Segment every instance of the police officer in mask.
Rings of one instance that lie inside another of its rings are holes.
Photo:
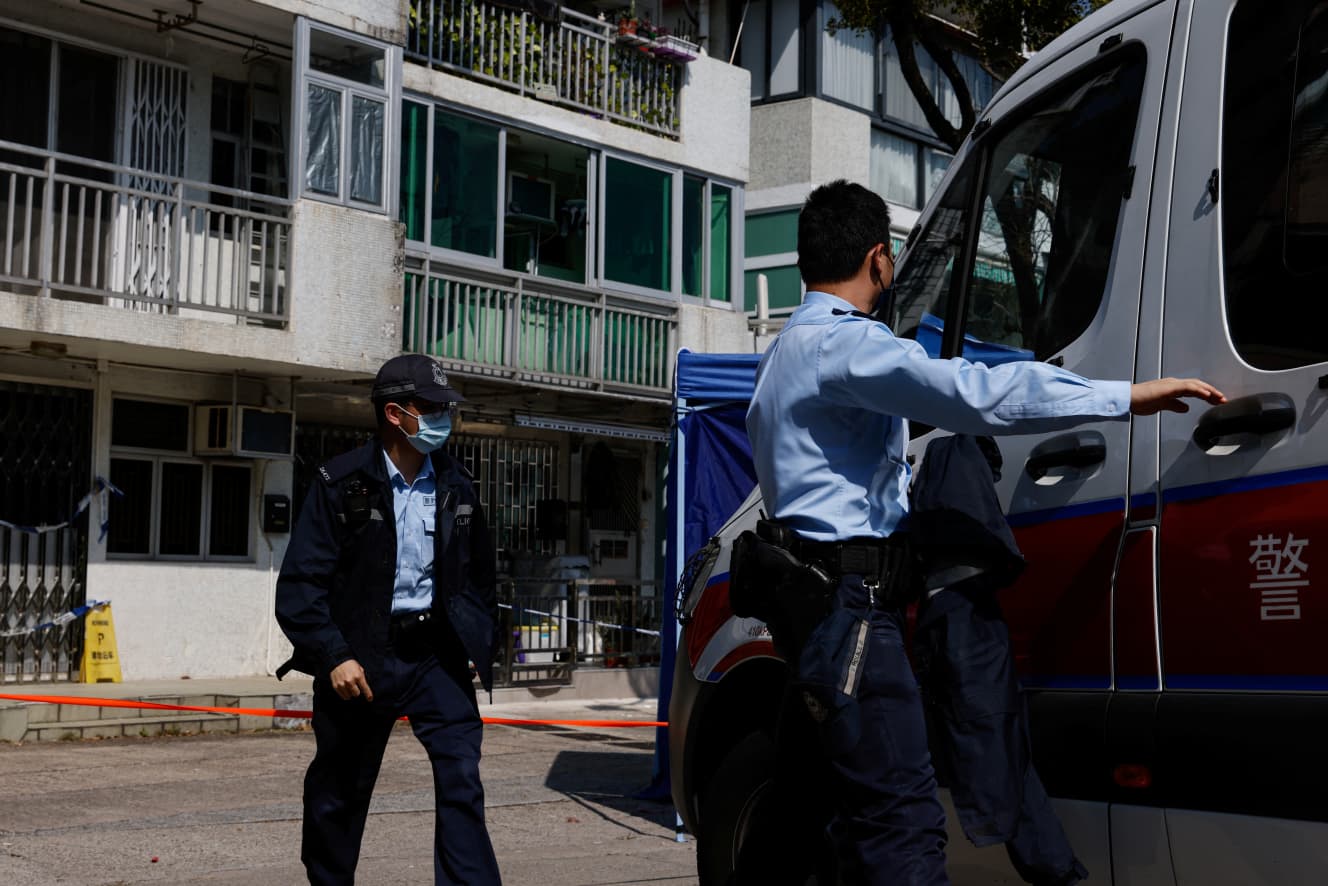
[[[779,632],[794,634],[790,687],[778,727],[776,783],[820,763],[834,812],[831,827],[843,882],[902,886],[948,883],[945,867],[945,820],[937,798],[918,687],[904,649],[903,610],[911,583],[900,578],[899,539],[908,510],[907,420],[974,434],[1034,433],[1169,409],[1184,411],[1183,397],[1221,404],[1224,395],[1200,380],[1092,381],[1042,362],[1021,362],[990,368],[960,359],[932,360],[918,343],[897,338],[870,314],[893,277],[888,208],[878,195],[842,180],[815,189],[798,217],[798,263],[808,294],[762,359],[747,420],[762,497],[791,554],[830,580],[802,582],[805,597],[825,597],[821,624],[806,624],[816,606],[798,606],[798,615],[771,621],[775,641],[790,656]],[[745,847],[735,879],[740,883],[792,882],[793,854],[808,854],[806,842],[776,828],[766,846]],[[812,690],[831,679],[854,700],[850,706]],[[806,733],[809,722],[821,740],[788,754],[787,743]]]
[[[457,461],[443,451],[461,395],[450,386],[441,366],[427,356],[405,355],[390,359],[378,372],[371,395],[378,422],[378,439],[321,466],[295,527],[277,585],[276,616],[296,651],[279,675],[292,668],[314,675],[313,725],[317,751],[305,778],[302,858],[311,884],[353,884],[368,808],[385,747],[396,720],[405,715],[432,764],[436,809],[434,872],[436,884],[499,884],[500,876],[486,827],[479,767],[482,728],[471,671],[472,661],[486,690],[491,686],[496,633],[495,558],[490,536],[471,478]]]

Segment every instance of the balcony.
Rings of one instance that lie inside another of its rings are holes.
[[[289,320],[290,201],[147,172],[0,140],[0,282],[15,291],[142,311],[284,328]]]
[[[639,46],[617,41],[617,25],[561,7],[554,21],[481,0],[416,0],[410,4],[406,58],[669,138],[678,138],[680,125],[679,93],[683,79],[683,65],[679,60],[649,53]]]
[[[601,290],[517,274],[492,274],[422,262],[406,269],[403,320],[403,349],[437,357],[446,367],[477,375],[569,389],[627,394],[661,401],[670,397],[677,332],[676,307],[645,300],[638,302],[624,296],[610,296]]]

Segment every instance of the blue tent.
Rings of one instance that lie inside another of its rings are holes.
[[[666,510],[668,517],[666,555],[665,605],[661,637],[661,656],[658,719],[667,720],[677,646],[676,584],[685,562],[723,525],[756,486],[756,476],[745,426],[745,415],[752,395],[759,354],[702,354],[683,350],[678,353],[675,383],[675,410],[668,468]],[[665,798],[669,790],[668,739],[666,729],[657,729],[655,773],[648,795]]]

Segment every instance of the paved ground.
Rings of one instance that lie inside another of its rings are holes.
[[[314,748],[310,732],[296,732],[0,745],[0,884],[122,886],[141,883],[290,884],[304,881],[298,858],[301,777]],[[672,807],[631,797],[649,782],[654,734],[652,729],[552,730],[490,726],[486,732],[483,774],[487,790],[490,827],[506,883],[551,886],[694,883],[694,844],[674,842]],[[365,837],[358,883],[432,883],[432,791],[427,760],[408,728],[402,726],[390,741]],[[494,716],[654,719],[654,700],[621,702],[559,702],[485,707]]]

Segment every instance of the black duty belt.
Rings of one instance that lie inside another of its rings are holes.
[[[899,569],[904,560],[904,546],[899,539],[891,538],[864,538],[833,542],[815,541],[797,538],[792,547],[792,551],[799,559],[818,563],[841,574],[851,574],[882,577]]]
[[[427,633],[426,629],[432,626],[433,614],[431,610],[420,610],[393,614],[389,623],[389,638],[395,642],[422,637]]]

